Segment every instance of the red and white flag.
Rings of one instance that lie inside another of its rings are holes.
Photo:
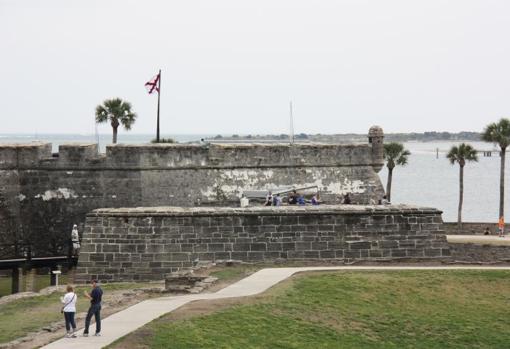
[[[155,76],[152,79],[144,84],[149,94],[151,94],[155,91],[159,93],[159,86],[160,74],[159,74]]]

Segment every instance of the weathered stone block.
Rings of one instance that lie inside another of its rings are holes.
[[[210,243],[212,244],[208,244],[208,251],[211,252],[224,252],[225,250],[225,246],[224,244],[216,243]]]
[[[370,249],[371,247],[371,243],[368,241],[354,241],[352,242],[348,242],[347,244],[351,250],[360,249]]]
[[[404,249],[391,249],[391,256],[394,257],[406,257],[407,255],[406,250]]]
[[[102,244],[101,247],[101,252],[119,252],[120,246],[116,244]]]
[[[267,250],[267,246],[266,243],[251,243],[250,246],[250,251],[265,251]]]
[[[345,250],[347,251],[343,251],[343,254],[344,258],[349,259],[357,259],[361,258],[361,255],[360,250]]]

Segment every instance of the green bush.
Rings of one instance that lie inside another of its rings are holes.
[[[176,141],[174,139],[170,138],[160,138],[159,142],[157,142],[157,140],[152,138],[151,143],[176,143]]]

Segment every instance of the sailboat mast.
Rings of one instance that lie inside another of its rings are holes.
[[[294,142],[294,134],[293,117],[293,111],[292,102],[291,100],[289,105],[290,109],[290,134],[289,136],[290,144],[293,144]]]

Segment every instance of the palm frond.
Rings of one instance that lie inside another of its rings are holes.
[[[446,156],[452,165],[458,162],[462,167],[465,162],[473,161],[474,162],[478,161],[477,151],[470,145],[465,143],[461,143],[460,145],[456,146],[452,146]]]
[[[131,109],[132,107],[130,103],[119,98],[112,98],[104,101],[102,105],[98,105],[96,108],[96,122],[100,123],[117,120],[121,124],[123,125],[126,130],[130,130],[136,119],[137,115]]]
[[[108,113],[106,109],[101,105],[99,105],[96,107],[95,114],[96,123],[103,123],[108,121]]]
[[[486,126],[482,134],[482,140],[489,142],[497,143],[503,149],[507,148],[510,144],[510,120],[506,118],[502,118],[496,123],[492,123]]]
[[[391,168],[395,167],[395,164],[399,165],[404,166],[408,163],[408,158],[411,154],[409,150],[405,149],[403,144],[395,142],[384,144],[384,158],[387,162],[387,166]]]

